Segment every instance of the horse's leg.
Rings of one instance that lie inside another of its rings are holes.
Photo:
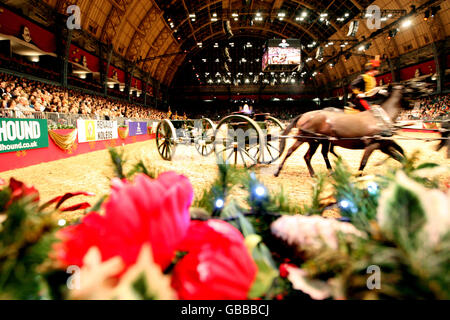
[[[339,158],[339,155],[335,152],[334,147],[335,147],[331,142],[330,145],[330,150],[329,152],[335,156],[337,158]]]
[[[404,157],[406,156],[404,151],[403,148],[394,141],[392,141],[392,147],[396,150]]]
[[[376,166],[380,166],[387,162],[390,158],[392,158],[400,162],[406,157],[405,153],[402,147],[399,145],[394,141],[393,141],[387,146],[382,148],[382,152],[388,155],[388,156],[389,157],[384,160],[377,163]],[[396,155],[395,157],[390,154],[387,150],[389,149]]]
[[[332,171],[332,167],[329,160],[328,155],[328,154],[333,146],[329,141],[322,143],[322,154],[328,170]]]
[[[382,152],[391,157],[395,160],[401,163],[404,159],[404,155],[399,151],[393,145],[389,145],[387,146],[382,146],[380,149]]]
[[[375,144],[371,144],[365,148],[364,154],[359,168],[359,175],[362,175],[364,169],[367,164],[369,158],[374,151],[380,148],[380,144],[378,143],[373,143]]]
[[[288,151],[285,157],[279,166],[279,167],[276,173],[275,172],[275,177],[278,177],[286,161],[292,154],[294,152],[302,145],[304,141],[298,139]]]
[[[313,156],[317,150],[320,144],[319,143],[314,141],[315,142],[309,142],[309,148],[307,152],[304,157],[306,163],[311,177],[314,177],[315,173],[311,165],[311,160]]]

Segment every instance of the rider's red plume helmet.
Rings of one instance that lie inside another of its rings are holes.
[[[367,62],[365,66],[365,67],[367,71],[373,70],[379,68],[381,64],[380,58],[379,56],[375,56],[377,57],[373,60],[369,60],[368,64]]]

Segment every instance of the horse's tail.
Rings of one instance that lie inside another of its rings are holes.
[[[285,129],[282,134],[283,137],[280,138],[280,152],[284,151],[286,144],[286,139],[284,136],[288,135],[297,123],[300,118],[301,118],[303,114],[297,116]]]
[[[450,121],[447,121],[443,123],[442,128],[443,129],[441,132],[441,139],[439,144],[436,148],[436,151],[440,151],[443,147],[445,147],[449,138],[450,130]]]

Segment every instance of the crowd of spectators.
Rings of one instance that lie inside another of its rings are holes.
[[[0,74],[0,111],[7,109],[16,111],[19,115],[28,115],[34,112],[54,112],[71,114],[92,115],[109,118],[125,117],[129,118],[150,119],[162,119],[166,117],[166,113],[156,109],[94,95],[87,94],[81,91],[75,90],[65,89],[61,87],[1,73]]]
[[[444,120],[449,118],[450,114],[450,94],[445,94],[443,95],[435,95],[423,98],[415,102],[415,106],[413,110],[403,113],[402,120]]]
[[[0,73],[0,117],[3,110],[14,110],[16,115],[30,115],[34,112],[51,112],[97,116],[109,119],[122,117],[144,119],[184,119],[188,118],[193,119],[207,117],[216,121],[234,112],[239,111],[239,101],[232,103],[225,101],[191,105],[180,105],[172,111],[168,110],[163,111],[148,107],[144,107],[139,105],[97,95],[88,94],[80,90],[66,89],[60,86],[52,85],[15,76]],[[435,120],[448,119],[450,111],[449,103],[450,99],[448,94],[444,95],[434,95],[417,101],[414,109],[402,114],[401,120]],[[268,101],[252,104],[253,110],[257,113],[268,113],[281,120],[290,120],[301,113],[322,107],[315,103],[304,101]]]

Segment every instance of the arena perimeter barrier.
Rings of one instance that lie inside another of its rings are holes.
[[[117,121],[119,127],[127,124],[129,122],[147,122],[147,127],[152,127],[160,120],[154,119],[132,118],[121,117],[111,118],[103,116],[94,115],[74,114],[59,113],[49,112],[39,112],[33,111],[25,112],[14,110],[4,109],[0,109],[0,118],[32,119],[47,119],[49,126],[53,126],[60,125],[77,127],[77,120],[106,120]]]
[[[45,132],[45,137],[39,134],[39,138],[34,137],[32,132],[28,133],[33,141],[26,140],[9,141],[0,139],[0,172],[22,168],[71,157],[82,154],[106,149],[110,147],[121,146],[138,142],[142,142],[154,139],[155,136],[154,131],[159,120],[128,118],[119,118],[107,119],[110,121],[116,121],[119,130],[117,138],[115,137],[109,140],[97,140],[84,143],[77,139],[79,132],[74,129],[77,128],[77,120],[106,120],[105,117],[86,115],[78,115],[53,113],[35,112],[23,112],[11,110],[0,110],[0,117],[3,120],[14,119],[15,122],[33,120],[33,124],[26,127],[40,126],[40,130],[36,131]],[[140,135],[131,135],[131,126],[129,135],[129,129],[121,129],[120,126],[131,122],[143,122],[147,123],[147,130],[142,130]],[[0,130],[2,130],[1,125],[0,121]],[[63,125],[58,127],[55,125]],[[67,128],[69,126],[73,128]]]

